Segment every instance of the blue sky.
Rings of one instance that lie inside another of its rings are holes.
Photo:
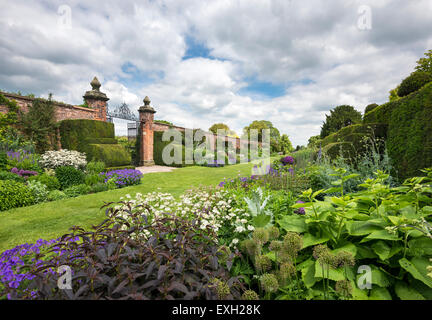
[[[319,134],[321,125],[330,109],[342,104],[349,104],[362,112],[369,103],[385,103],[388,99],[388,93],[413,71],[416,62],[432,45],[432,1],[378,0],[291,1],[281,0],[201,0],[86,1],[75,0],[62,5],[53,0],[28,1],[22,0],[11,1],[0,0],[0,55],[0,89],[46,96],[52,91],[56,100],[81,105],[84,92],[90,89],[89,81],[96,75],[102,83],[101,89],[110,99],[109,103],[113,108],[125,101],[135,113],[145,96],[149,96],[156,111],[156,118],[170,121],[180,126],[207,129],[214,123],[223,122],[238,133],[253,120],[269,120],[283,133],[288,134],[294,145],[306,144],[310,136]],[[125,125],[116,125],[119,134],[125,134]]]

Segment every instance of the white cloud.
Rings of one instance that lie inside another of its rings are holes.
[[[52,1],[0,1],[0,89],[47,95],[51,91],[57,100],[80,104],[85,91],[90,89],[89,82],[96,74],[103,85],[101,89],[110,97],[110,106],[116,106],[124,101],[136,112],[147,94],[157,111],[156,118],[167,120],[179,125],[206,129],[215,122],[224,122],[240,133],[243,127],[257,119],[269,120],[284,133],[289,134],[294,144],[305,144],[310,136],[318,134],[326,112],[339,104],[351,104],[362,112],[368,103],[385,103],[389,91],[413,70],[415,63],[432,44],[431,1],[381,0],[377,1],[365,0],[306,1],[292,0],[219,0],[203,1],[181,0],[139,1],[70,1],[72,29],[59,28],[58,2]],[[258,94],[240,92],[251,78],[287,87],[284,96],[271,99]],[[194,58],[182,60],[186,50],[186,35],[192,36],[208,47],[212,58]],[[359,5],[370,5],[372,10],[373,30],[361,31],[357,27]],[[132,72],[125,71],[124,66],[132,66]]]

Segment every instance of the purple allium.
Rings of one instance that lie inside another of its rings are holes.
[[[297,208],[299,209],[295,210],[295,214],[296,213],[300,215],[305,215],[305,209],[304,207],[300,207],[302,208]],[[300,200],[299,200],[295,203],[299,204],[299,203],[303,204],[304,202]]]
[[[291,164],[291,165],[294,164],[294,158],[290,156],[287,156],[285,157],[280,160],[283,165],[285,166]]]

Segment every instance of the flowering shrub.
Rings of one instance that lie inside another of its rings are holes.
[[[219,239],[221,244],[236,248],[239,240],[244,238],[255,228],[249,223],[250,215],[243,207],[243,200],[236,197],[227,190],[210,188],[190,190],[180,197],[180,201],[177,201],[170,193],[159,193],[155,192],[144,195],[137,193],[134,199],[130,195],[120,198],[126,203],[122,206],[116,206],[123,218],[130,221],[129,205],[144,212],[149,220],[160,216],[165,213],[171,213],[181,217],[192,218],[198,215],[202,216],[199,228],[205,229],[209,226],[220,235]]]
[[[26,179],[29,177],[38,175],[38,172],[29,170],[27,170],[19,169],[15,167],[11,169],[11,172],[20,176]]]
[[[104,181],[106,184],[109,180],[113,179],[118,188],[139,184],[143,175],[139,170],[129,169],[122,169],[120,170],[115,170],[104,173],[99,174],[103,176],[104,176],[105,180]]]
[[[66,166],[71,166],[77,169],[80,168],[84,168],[87,164],[86,155],[77,151],[73,151],[65,149],[57,151],[47,151],[40,157],[39,162],[44,168],[56,169],[57,167]]]
[[[38,181],[28,181],[27,184],[33,195],[35,200],[35,203],[38,203],[46,201],[49,191],[46,185],[45,185]]]

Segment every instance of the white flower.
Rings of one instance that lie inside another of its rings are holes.
[[[252,231],[256,229],[251,225],[250,225],[246,228],[250,231]]]
[[[232,244],[235,245],[240,241],[236,238],[232,240]]]

